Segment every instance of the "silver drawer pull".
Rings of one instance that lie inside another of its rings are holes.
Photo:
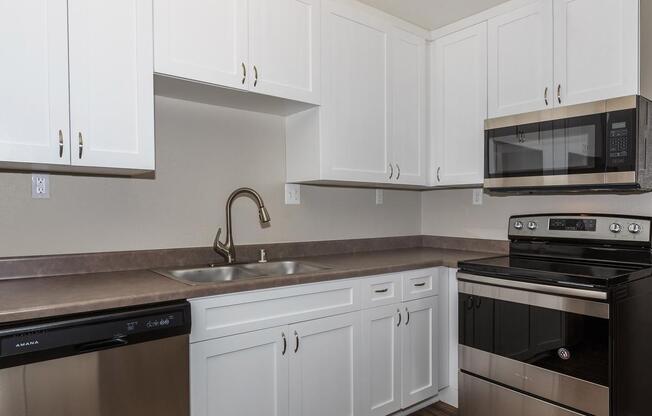
[[[58,131],[59,145],[59,157],[61,158],[63,157],[64,149],[64,142],[62,129]]]
[[[559,84],[557,90],[557,97],[559,104],[562,104],[561,89],[562,88],[561,84]]]
[[[82,159],[83,157],[84,144],[83,137],[81,132],[79,132],[78,135],[78,139],[79,145],[78,143],[79,153],[79,159]]]
[[[397,309],[398,316],[398,320],[397,327],[399,327],[401,325],[402,317],[400,310],[401,309]]]
[[[388,288],[383,289],[375,290],[375,293],[386,293],[388,292]]]
[[[420,282],[422,283],[417,283],[413,285],[416,287],[422,287],[426,285],[426,283],[424,282]]]

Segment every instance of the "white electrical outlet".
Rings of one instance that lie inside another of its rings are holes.
[[[376,205],[382,205],[384,201],[384,193],[382,189],[376,189]]]
[[[482,205],[483,203],[483,189],[474,189],[473,192],[473,205]]]
[[[49,175],[43,174],[32,174],[32,198],[37,199],[50,199],[50,179]]]
[[[299,184],[285,184],[285,205],[299,205],[301,202],[301,198],[300,193],[301,189]]]

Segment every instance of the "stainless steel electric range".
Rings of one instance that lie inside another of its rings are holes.
[[[585,214],[513,216],[509,222],[510,255],[460,263],[458,275],[459,309],[460,416],[561,416],[572,415],[621,416],[647,415],[652,413],[652,283],[651,218],[626,216]]]

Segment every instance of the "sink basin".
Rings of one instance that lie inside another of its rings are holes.
[[[257,263],[242,265],[242,267],[247,270],[259,274],[269,276],[273,275],[276,276],[310,273],[326,270],[329,268],[328,267],[310,263],[295,261],[277,261],[279,262]]]
[[[316,272],[329,269],[329,267],[316,264],[298,261],[276,261],[278,262],[257,263],[186,269],[164,269],[154,270],[154,272],[190,285],[207,284],[264,277],[273,276],[281,276]]]
[[[260,275],[236,266],[222,266],[218,267],[214,267],[187,269],[179,269],[153,270],[156,272],[165,276],[191,285],[223,282],[260,277]]]

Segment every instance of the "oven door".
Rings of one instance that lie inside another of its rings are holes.
[[[579,289],[563,289],[568,293],[560,296],[558,287],[548,293],[542,293],[543,285],[533,285],[530,291],[526,283],[458,273],[459,297],[459,359],[461,372],[467,376],[477,377],[500,386],[513,388],[515,393],[549,401],[568,409],[598,416],[609,416],[609,305],[605,303],[578,298],[586,291]],[[483,398],[474,396],[469,392],[462,392],[463,401],[476,402]],[[486,412],[484,416],[493,416]]]

